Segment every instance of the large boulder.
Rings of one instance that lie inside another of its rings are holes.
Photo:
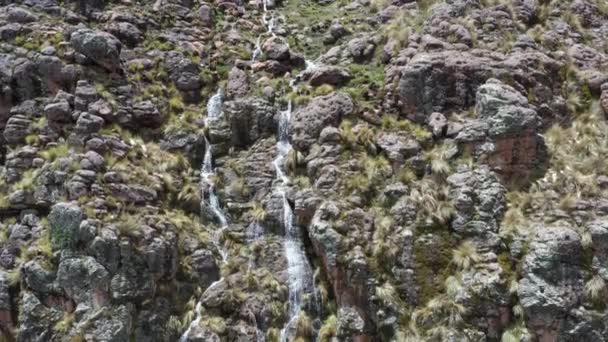
[[[544,54],[530,49],[506,55],[486,50],[473,50],[469,52],[453,50],[415,53],[404,67],[395,67],[387,76],[386,96],[384,106],[385,110],[392,111],[397,108],[400,113],[410,119],[420,123],[427,121],[427,116],[434,112],[444,113],[467,110],[474,105],[477,89],[489,79],[494,78],[507,81],[519,90],[534,89],[535,103],[546,127],[568,114],[563,108],[563,99],[558,89],[563,81],[562,77],[563,63]]]
[[[229,73],[228,78],[228,82],[226,88],[226,94],[228,99],[236,99],[244,96],[248,93],[249,89],[249,79],[247,73],[239,68],[233,67]]]
[[[476,97],[476,106],[477,118],[466,123],[455,139],[481,161],[486,163],[506,180],[520,177],[524,180],[532,176],[542,167],[546,157],[544,150],[544,140],[538,133],[540,121],[536,111],[528,105],[527,99],[513,88],[495,79],[490,79],[487,83],[479,87]]]
[[[19,326],[17,340],[22,341],[42,342],[52,340],[53,332],[52,328],[58,321],[62,319],[64,314],[62,310],[46,306],[32,293],[28,291],[22,291],[21,295],[19,317]]]
[[[350,80],[351,76],[344,68],[335,66],[321,66],[313,69],[309,82],[313,86],[319,86],[323,84],[327,84],[331,85],[338,86],[342,85]]]
[[[130,340],[133,329],[133,317],[135,310],[132,304],[128,303],[127,305],[122,305],[105,309],[105,313],[93,320],[83,327],[83,336],[86,341],[92,341],[107,342],[116,341],[125,342]]]
[[[377,145],[386,153],[390,161],[398,165],[402,165],[405,160],[418,154],[422,149],[420,144],[413,138],[400,132],[383,132],[378,135],[376,141]]]
[[[276,111],[274,107],[265,100],[257,98],[249,98],[247,99],[238,99],[231,101],[225,103],[224,112],[230,123],[232,136],[232,142],[234,146],[243,147],[249,146],[262,137],[274,133],[276,128],[275,119]]]
[[[26,117],[21,115],[15,115],[8,119],[6,126],[3,133],[4,139],[8,144],[20,144],[24,142],[26,137],[30,132],[30,126],[32,123],[32,121]]]
[[[9,284],[8,273],[4,271],[0,271],[0,328],[3,332],[13,328],[13,324],[14,320],[12,316],[12,306],[10,288]]]
[[[200,67],[190,59],[183,55],[183,53],[176,51],[171,51],[166,54],[164,65],[169,74],[170,79],[173,81],[178,89],[184,91],[191,91],[200,89],[202,85],[201,79],[199,75],[200,71]]]
[[[283,38],[277,37],[273,37],[266,40],[262,46],[262,50],[264,53],[267,59],[278,61],[285,61],[289,60],[290,56],[290,50],[288,45]]]
[[[426,120],[426,116],[434,112],[440,112],[453,108],[467,108],[474,104],[476,89],[496,72],[496,61],[487,57],[475,56],[468,53],[451,52],[420,54],[413,57],[401,72],[398,88],[399,105],[402,113],[412,120],[422,123]]]
[[[328,126],[338,126],[342,118],[353,113],[354,109],[354,104],[352,100],[348,95],[339,92],[335,92],[328,95],[314,98],[309,104],[304,107],[299,108],[295,111],[292,126],[292,137],[295,147],[300,150],[308,150],[312,144],[316,141],[323,129]]]
[[[525,314],[527,327],[537,336],[540,341],[551,341],[572,340],[576,335],[578,331],[568,329],[581,319],[580,315],[572,315],[573,310],[579,307],[582,295],[584,272],[585,267],[584,252],[579,234],[566,223],[558,222],[550,226],[538,226],[535,236],[529,246],[528,253],[525,257],[522,270],[523,276],[519,282],[518,295]],[[581,340],[588,340],[601,341],[589,335]]]
[[[451,225],[455,232],[459,234],[461,238],[472,239],[481,246],[496,247],[501,243],[498,235],[499,225],[506,210],[506,190],[497,177],[488,167],[481,167],[473,170],[461,169],[446,179],[450,189],[450,198],[455,210],[454,216]]]
[[[79,303],[84,303],[93,307],[102,307],[108,300],[107,294],[110,280],[108,271],[91,256],[66,258],[59,263],[57,274],[57,283],[74,302]]]
[[[84,214],[78,205],[74,203],[58,203],[52,207],[51,211],[48,217],[51,240],[53,248],[58,249],[70,248],[75,246],[79,239],[80,224],[85,219]]]
[[[134,25],[128,22],[111,22],[106,26],[106,30],[118,38],[128,46],[133,47],[140,43],[143,39],[143,35],[141,31]]]
[[[97,64],[112,72],[118,71],[121,67],[120,54],[122,48],[122,44],[116,37],[109,33],[103,31],[87,29],[80,29],[71,34],[70,41],[75,50],[88,58]]]

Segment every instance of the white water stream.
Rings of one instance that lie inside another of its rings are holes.
[[[221,238],[222,234],[228,225],[228,220],[223,210],[220,205],[215,189],[214,181],[215,173],[213,163],[212,146],[205,135],[205,152],[200,173],[200,186],[202,194],[201,209],[201,217],[205,217],[203,214],[207,207],[212,211],[220,226],[212,235],[212,241],[222,258],[222,263],[226,262],[228,254],[221,242]],[[207,104],[207,116],[205,120],[205,124],[207,128],[212,121],[222,119],[223,90],[219,87],[218,90],[209,100]],[[188,342],[188,336],[193,328],[199,325],[203,315],[202,300],[196,303],[195,312],[195,318],[190,324],[187,329],[180,338],[179,342]],[[210,285],[205,291],[208,291],[218,285],[224,279],[221,278]],[[208,202],[205,201],[205,195],[208,195]]]
[[[280,334],[280,341],[285,342],[293,340],[298,317],[304,308],[304,295],[311,295],[318,302],[313,276],[312,268],[306,256],[299,227],[295,225],[294,215],[288,200],[286,192],[291,181],[284,170],[285,161],[292,149],[290,142],[290,130],[292,111],[292,103],[290,99],[286,109],[280,113],[277,137],[277,154],[273,162],[276,173],[275,191],[280,195],[283,201],[283,224],[285,233],[284,246],[288,269],[289,307],[289,319]],[[205,136],[206,147],[203,164],[201,168],[201,188],[208,196],[208,202],[201,201],[201,211],[207,207],[211,210],[220,225],[213,235],[213,243],[221,255],[224,263],[227,259],[227,252],[221,243],[221,236],[228,224],[228,220],[220,204],[215,190],[214,181],[215,173],[213,165],[212,146]],[[206,125],[215,120],[222,119],[223,92],[220,87],[215,95],[210,98],[207,104],[207,112]],[[275,19],[273,13],[267,9],[267,0],[263,0],[263,11],[262,20],[267,29],[265,33],[274,36]],[[180,338],[180,342],[187,342],[189,334],[193,328],[199,325],[203,314],[202,302],[198,301],[195,310],[196,316],[187,329]],[[263,234],[263,227],[256,223],[251,226],[247,234],[249,242],[259,239]],[[261,44],[263,34],[258,35],[251,61],[255,62],[262,53]],[[256,326],[256,342],[264,342],[265,338],[253,318],[253,322]],[[295,91],[301,75],[297,75],[289,83],[291,88]],[[306,61],[306,73],[316,66],[312,62]],[[209,286],[207,291],[218,285],[223,279],[223,277]],[[250,269],[254,265],[250,263]]]

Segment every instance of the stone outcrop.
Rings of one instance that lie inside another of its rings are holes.
[[[327,126],[338,126],[342,118],[350,114],[354,111],[354,105],[351,98],[345,94],[337,92],[331,94],[313,99],[309,104],[304,107],[298,108],[295,111],[292,125],[294,146],[301,150],[308,150],[319,136],[323,128]]]
[[[93,61],[97,64],[110,71],[114,72],[119,70],[121,66],[120,58],[120,54],[122,47],[120,40],[108,33],[101,31],[86,29],[81,29],[71,34],[70,40],[75,50]]]
[[[492,79],[478,88],[476,96],[476,107],[477,119],[466,122],[457,136],[456,141],[462,144],[464,148],[471,152],[481,161],[488,164],[505,179],[532,177],[542,166],[546,158],[543,138],[538,134],[539,118],[535,110],[529,107],[527,99],[514,89],[498,81]]]

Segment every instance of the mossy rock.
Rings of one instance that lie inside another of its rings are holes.
[[[73,248],[78,240],[78,235],[81,222],[86,218],[79,206],[74,203],[59,203],[54,205],[48,217],[50,230],[51,245],[54,250],[60,249]]]

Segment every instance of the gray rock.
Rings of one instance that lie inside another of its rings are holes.
[[[64,290],[66,294],[77,303],[84,303],[96,307],[101,307],[106,303],[108,299],[107,295],[109,286],[110,276],[106,269],[93,258],[89,256],[83,257],[69,257],[62,260],[59,264],[57,272],[57,285]]]
[[[181,52],[171,51],[166,54],[164,63],[165,67],[169,74],[170,79],[174,82],[177,88],[183,91],[191,91],[200,89],[203,85],[199,75],[200,71],[200,66],[184,56]]]
[[[213,11],[212,7],[207,4],[203,3],[196,12],[196,18],[200,20],[200,21],[205,27],[209,27],[210,28],[214,26],[214,18]]]
[[[202,162],[202,157],[204,153],[204,138],[199,134],[183,132],[171,132],[173,133],[166,134],[160,144],[161,148],[168,151],[179,151],[190,158],[192,160],[199,164]]]
[[[103,99],[100,99],[90,104],[89,103],[87,111],[92,114],[98,116],[102,118],[106,121],[111,121],[114,119],[113,114],[113,110],[112,105]]]
[[[172,312],[172,303],[165,298],[161,297],[159,298],[155,298],[152,303],[146,305],[143,309],[139,311],[134,323],[136,324],[135,333],[135,341],[156,341],[162,337],[167,338],[167,329],[166,324]],[[175,337],[168,340],[174,340],[178,337]]]
[[[297,149],[306,151],[317,139],[325,126],[338,126],[343,117],[351,114],[354,110],[354,105],[352,99],[347,95],[339,92],[335,92],[328,95],[314,98],[309,104],[304,107],[295,110],[292,126],[292,139]]]
[[[99,235],[95,237],[88,247],[88,253],[93,256],[100,263],[112,274],[117,271],[120,261],[120,251],[119,240],[114,230],[105,228],[100,231]]]
[[[230,72],[228,76],[228,82],[226,88],[226,94],[228,99],[237,99],[246,96],[249,90],[249,80],[248,76],[246,72],[236,67],[233,67]]]
[[[6,18],[9,22],[18,23],[28,23],[37,21],[38,17],[29,11],[21,7],[8,7],[6,14]]]
[[[209,329],[201,326],[195,326],[186,337],[186,342],[217,342],[221,341],[220,337],[215,333]]]
[[[348,30],[340,23],[336,22],[331,25],[329,31],[330,29],[330,34],[335,40],[339,39],[348,34],[349,34]]]
[[[28,291],[21,291],[21,299],[19,325],[17,340],[22,341],[43,342],[52,340],[53,332],[52,328],[57,322],[63,318],[63,311],[50,307],[45,306],[35,295]]]
[[[130,23],[126,22],[112,22],[107,25],[105,29],[120,40],[130,47],[134,47],[140,43],[143,39],[143,35],[141,31],[134,25]]]
[[[601,90],[600,103],[601,107],[603,110],[605,115],[608,115],[608,82],[607,82],[603,84],[602,83]]]
[[[354,38],[347,43],[347,47],[350,54],[354,61],[361,63],[371,58],[374,52],[376,45],[375,41],[372,36],[366,35],[362,35],[362,36]]]
[[[133,109],[133,115],[135,120],[136,120],[133,124],[137,126],[152,127],[158,127],[162,124],[163,120],[163,116],[157,108],[151,101],[147,100],[134,104]]]
[[[215,260],[214,255],[211,251],[203,249],[199,249],[192,254],[192,261],[193,275],[197,279],[197,283],[204,289],[206,288],[214,282],[219,279],[219,268]]]
[[[565,339],[567,335],[567,321],[574,320],[568,316],[570,311],[579,305],[583,284],[582,265],[584,261],[583,250],[579,235],[571,228],[567,224],[559,222],[547,227],[539,227],[528,249],[523,266],[523,278],[519,281],[518,296],[527,318],[527,326],[539,339],[552,338],[559,340]]]
[[[525,179],[537,168],[541,166],[546,156],[544,152],[544,143],[542,137],[537,134],[540,122],[539,118],[535,110],[529,108],[526,98],[514,89],[493,78],[478,89],[476,100],[477,119],[466,122],[462,129],[456,137],[456,141],[467,146],[476,153],[477,158],[486,162],[505,178],[521,177]]]
[[[498,235],[499,224],[506,210],[506,190],[494,173],[485,166],[474,170],[461,169],[447,178],[447,182],[450,186],[450,198],[454,206],[455,212],[451,227],[464,238],[472,239],[480,246],[496,247],[500,242]]]
[[[155,278],[167,277],[170,278],[174,276],[177,269],[178,255],[177,246],[172,244],[164,238],[154,238],[151,243],[147,245],[144,254],[148,270],[153,273]]]
[[[8,273],[4,271],[0,271],[0,326],[4,328],[12,328],[14,320],[12,316],[12,305],[8,274]]]
[[[130,337],[133,329],[133,319],[134,309],[131,304],[127,304],[111,308],[107,308],[104,315],[100,315],[86,326],[83,334],[86,341],[105,342],[125,342],[130,341]]]
[[[288,45],[282,38],[278,37],[272,37],[263,43],[262,47],[262,51],[263,51],[267,59],[278,61],[284,61],[289,60],[290,56],[290,50]]]
[[[157,192],[153,189],[142,185],[111,184],[109,183],[108,188],[111,192],[113,196],[124,200],[130,202],[141,204],[148,202],[154,201],[158,196]]]
[[[25,138],[30,132],[30,125],[33,123],[27,117],[20,115],[15,115],[10,118],[7,122],[3,132],[4,140],[9,144],[20,144],[25,142]]]
[[[72,122],[72,111],[69,103],[65,100],[60,100],[62,101],[52,103],[48,105],[44,109],[45,115],[49,121],[54,122]]]
[[[79,80],[76,87],[75,91],[74,104],[75,109],[81,111],[86,111],[90,103],[97,101],[100,97],[95,87],[85,80]]]
[[[390,161],[399,165],[403,164],[405,160],[418,154],[422,149],[419,143],[414,139],[402,133],[383,132],[379,134],[376,140],[377,145],[386,153]]]
[[[513,0],[513,5],[517,18],[525,23],[529,24],[534,21],[534,20],[538,14],[539,6],[538,0]]]
[[[146,259],[127,241],[121,241],[120,246],[121,266],[117,273],[112,278],[110,284],[111,297],[115,300],[122,301],[141,301],[149,297],[153,297],[156,289],[156,285],[154,279],[147,266]]]
[[[73,248],[79,240],[79,228],[81,223],[85,217],[82,211],[78,205],[74,203],[58,203],[52,207],[51,211],[48,217],[51,240],[54,249]]]
[[[359,314],[354,308],[350,307],[340,307],[338,314],[338,320],[336,329],[338,338],[342,340],[349,340],[353,336],[361,335],[364,331],[365,323]]]
[[[80,164],[81,168],[84,169],[96,171],[102,171],[105,167],[105,158],[98,153],[94,151],[88,151],[85,155],[83,159],[81,159]]]
[[[323,84],[327,84],[337,86],[343,85],[349,81],[351,77],[350,75],[344,68],[335,66],[322,66],[314,68],[314,69],[310,78],[309,83],[313,86],[319,86]]]
[[[112,72],[116,72],[121,68],[120,55],[122,46],[119,40],[114,36],[112,34],[97,30],[85,29],[80,29],[71,34],[70,41],[75,50],[93,61],[97,64]]]
[[[257,140],[274,132],[276,128],[275,120],[276,110],[271,104],[264,100],[257,98],[250,98],[246,99],[238,99],[226,102],[224,112],[231,126],[232,141],[233,145],[240,147],[246,147],[251,145]]]
[[[24,264],[21,271],[23,276],[23,278],[29,289],[30,289],[37,294],[43,296],[47,295],[51,293],[55,290],[54,282],[55,278],[55,274],[52,272],[43,268],[38,261],[32,260]]]
[[[428,121],[428,125],[431,129],[431,131],[434,137],[439,138],[443,137],[447,135],[448,123],[447,119],[444,115],[440,113],[434,112],[429,116]]]

